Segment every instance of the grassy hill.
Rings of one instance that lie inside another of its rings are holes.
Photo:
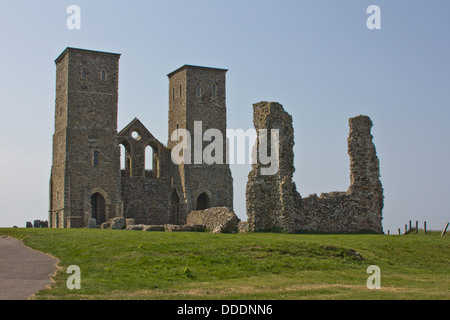
[[[401,236],[373,235],[323,235],[267,233],[221,234],[199,233],[176,233],[83,229],[17,229],[0,229],[0,234],[22,239],[27,246],[50,254],[59,259],[60,270],[52,287],[37,294],[35,299],[278,299],[450,299],[450,241],[448,235],[441,237],[438,233],[416,234]],[[66,272],[69,265],[78,265],[81,270],[81,290],[68,290],[65,284],[69,276]],[[381,268],[381,290],[369,290],[366,285],[369,275],[366,271],[371,264]]]

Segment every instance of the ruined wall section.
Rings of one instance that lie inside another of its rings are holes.
[[[353,233],[366,231],[379,233],[383,232],[382,227],[383,191],[380,179],[379,162],[371,133],[372,121],[368,116],[360,116],[349,119],[348,151],[350,158],[350,186],[347,192],[337,192],[325,193],[318,197],[314,194],[297,202],[301,213],[295,221],[300,231]]]
[[[249,229],[255,231],[262,231],[285,230],[291,232],[295,231],[294,219],[296,215],[296,200],[298,196],[295,185],[292,180],[293,174],[295,170],[293,159],[294,159],[293,148],[294,144],[292,118],[283,108],[280,104],[271,102],[261,102],[253,105],[253,121],[257,134],[263,130],[267,130],[267,146],[272,145],[271,129],[279,129],[279,144],[272,147],[268,153],[273,152],[278,152],[278,171],[272,175],[266,175],[262,173],[261,169],[269,165],[262,165],[260,156],[258,156],[255,164],[252,164],[252,169],[248,176],[248,180],[246,190],[246,204]],[[258,135],[253,153],[259,150],[262,136]]]
[[[379,162],[371,133],[372,122],[368,116],[358,116],[349,120],[350,131],[348,141],[348,150],[350,158],[350,188],[345,192],[322,193],[319,198],[315,193],[303,199],[296,190],[292,177],[294,171],[293,162],[293,140],[292,119],[279,104],[263,102],[254,105],[254,118],[255,128],[280,128],[280,169],[278,173],[272,176],[261,176],[258,172],[261,164],[254,165],[250,173],[247,188],[247,209],[249,229],[255,231],[272,230],[277,229],[292,232],[333,232],[346,233],[369,232],[383,233],[382,227],[383,191],[380,179]]]
[[[135,118],[132,122],[125,127],[118,135],[118,143],[125,146],[127,157],[127,162],[125,170],[121,170],[121,188],[123,204],[123,214],[125,218],[131,218],[135,219],[136,224],[159,225],[174,223],[175,219],[172,214],[169,208],[170,195],[172,188],[172,164],[170,158],[170,151],[152,135],[140,121]],[[153,148],[152,170],[148,170],[145,166],[146,160],[146,155],[145,150],[149,147]]]

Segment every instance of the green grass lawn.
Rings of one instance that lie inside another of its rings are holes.
[[[55,277],[52,287],[37,294],[35,299],[268,299],[450,299],[450,241],[448,235],[441,237],[438,233],[416,234],[401,236],[373,235],[329,235],[262,233],[226,234],[196,233],[177,233],[84,229],[17,229],[0,229],[0,234],[22,239],[26,245],[40,251],[48,253],[59,259],[60,270]],[[69,290],[65,284],[69,276],[66,272],[69,265],[78,265],[81,270],[81,290]],[[370,265],[378,265],[381,270],[381,290],[369,290],[366,285],[369,275],[365,272]]]

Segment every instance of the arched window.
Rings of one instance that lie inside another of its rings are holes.
[[[145,149],[145,164],[144,162],[145,168],[145,176],[151,178],[157,178],[158,176],[158,151],[157,146],[146,145],[148,146]]]
[[[127,177],[131,176],[131,161],[132,163],[131,154],[131,149],[129,143],[125,141],[123,141],[119,144],[120,150],[120,165],[122,172],[123,177]]]
[[[145,170],[153,170],[154,168],[154,154],[153,149],[151,146],[147,146],[145,149]]]
[[[82,80],[86,80],[86,69],[84,66],[81,70],[81,78]]]
[[[126,150],[124,145],[122,143],[120,146],[120,168],[121,170],[125,170],[126,166]]]
[[[101,78],[104,82],[106,80],[107,74],[106,76],[106,72],[107,71],[103,70],[101,72]]]
[[[216,89],[216,84],[213,84],[212,89],[212,98],[215,99],[216,97],[216,91],[217,87]]]

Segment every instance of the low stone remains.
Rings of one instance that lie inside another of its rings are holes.
[[[203,210],[193,211],[188,215],[187,220],[187,225],[204,225],[208,231],[211,231],[215,233],[233,233],[238,231],[238,225],[240,220],[233,211],[226,207],[216,207]]]
[[[110,221],[110,227],[108,228],[119,230],[125,229],[126,227],[126,221],[124,217],[115,217],[117,218],[112,218]]]
[[[48,221],[38,220],[34,220],[32,224],[30,221],[27,221],[26,223],[26,228],[48,228]]]
[[[90,218],[88,222],[88,228],[95,229],[93,228],[97,228],[97,224],[96,219]]]
[[[258,159],[257,163],[253,165],[248,177],[246,192],[246,203],[248,218],[248,229],[252,231],[322,232],[329,232],[350,233],[367,232],[382,233],[383,188],[380,180],[379,163],[371,136],[372,120],[366,116],[353,117],[349,121],[350,131],[348,141],[348,150],[350,158],[350,188],[345,192],[338,192],[324,193],[319,197],[314,194],[303,199],[297,191],[296,186],[292,179],[294,171],[294,156],[293,152],[294,140],[292,118],[279,103],[271,102],[261,102],[254,105],[254,123],[256,130],[263,129],[278,129],[280,138],[279,151],[279,170],[277,174],[268,176],[261,175],[260,170],[263,166]]]
[[[205,210],[193,211],[188,215],[187,223],[183,225],[168,224],[160,225],[155,225],[135,224],[135,219],[126,219],[122,217],[113,218],[101,225],[101,229],[107,229],[143,231],[183,232],[203,232],[207,231],[215,233],[234,233],[238,231],[238,227],[240,220],[233,211],[226,207],[214,207]]]
[[[164,225],[146,225],[143,229],[143,231],[165,231]]]

